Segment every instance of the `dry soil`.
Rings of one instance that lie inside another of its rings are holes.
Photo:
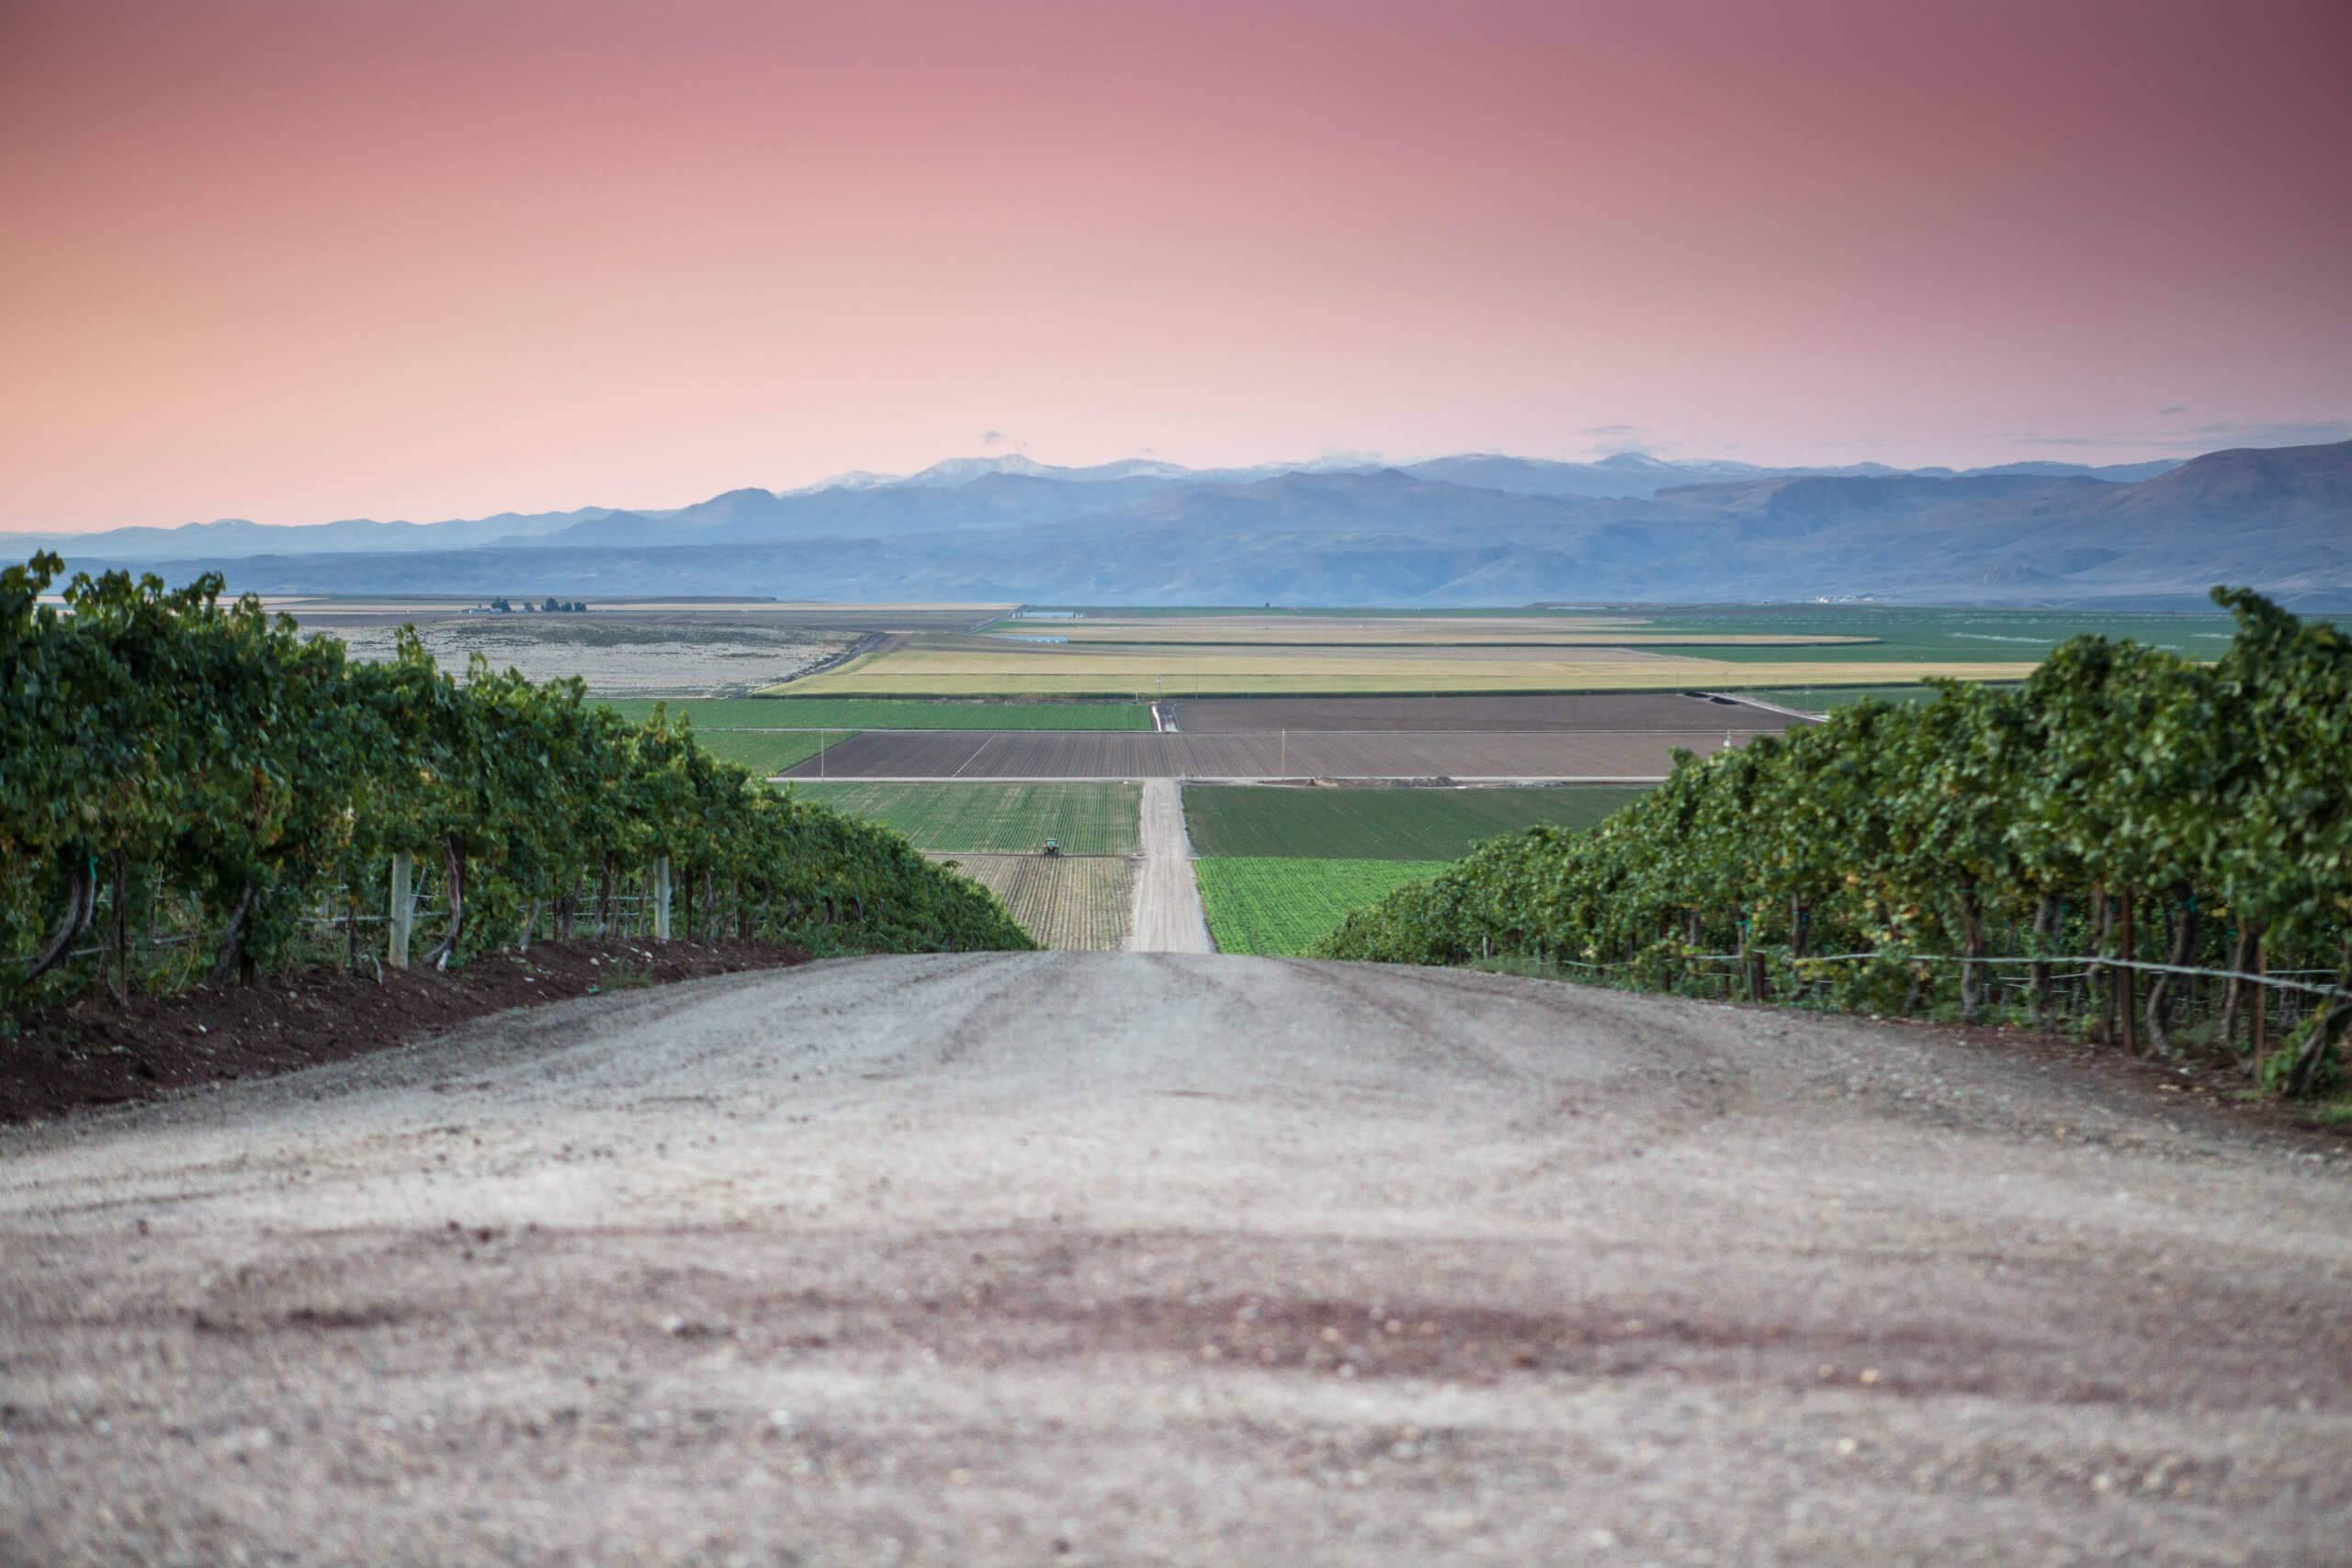
[[[477,1021],[429,1043],[211,1094],[0,1132],[0,1561],[11,1563],[2343,1563],[2352,1533],[2352,1180],[2333,1145],[2245,1125],[2133,1081],[1895,1027],[1622,995],[1495,976],[1210,956],[1050,953],[852,960],[561,1003]]]

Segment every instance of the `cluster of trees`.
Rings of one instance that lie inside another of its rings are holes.
[[[339,641],[306,636],[249,598],[224,604],[217,575],[169,591],[157,577],[75,577],[59,606],[40,602],[63,565],[44,554],[0,572],[0,1003],[102,974],[119,992],[131,983],[150,932],[199,942],[216,976],[249,976],[286,961],[324,912],[340,918],[354,958],[364,917],[381,917],[391,855],[401,852],[433,868],[440,924],[424,957],[440,965],[593,920],[601,931],[661,857],[673,866],[681,929],[848,952],[1031,947],[991,893],[925,861],[899,836],[777,795],[741,767],[716,761],[665,715],[636,726],[587,701],[579,681],[538,684],[476,660],[462,680],[442,673],[412,634],[389,663],[351,662]]]
[[[2189,1042],[2246,1053],[2264,1079],[2300,1094],[2325,1085],[2352,1018],[2352,639],[2333,626],[2305,623],[2249,592],[2219,590],[2238,631],[2217,662],[2203,665],[2132,643],[2085,637],[2063,646],[2019,688],[1949,684],[1929,703],[1847,707],[1821,724],[1702,760],[1683,753],[1663,786],[1585,835],[1545,828],[1489,843],[1444,874],[1352,916],[1321,945],[1325,956],[1444,964],[1496,956],[1601,967],[1637,986],[1696,989],[1735,985],[1749,996],[1888,1011],[1947,1005],[1972,1021],[1994,1013],[1996,976],[2022,976],[2018,1008],[2043,1024],[2169,1051]],[[2294,1022],[2284,1050],[2266,1052],[2264,990],[2247,981],[2165,974],[2167,967],[2250,976],[2301,970],[2324,995],[2280,992],[2281,1017]],[[2067,978],[2043,959],[2108,959]]]
[[[583,602],[560,600],[549,595],[537,608],[543,613],[585,613],[586,607]],[[513,602],[506,597],[501,596],[492,600],[488,607],[492,612],[503,614],[514,613],[515,607]],[[526,612],[534,608],[526,599],[522,606]]]

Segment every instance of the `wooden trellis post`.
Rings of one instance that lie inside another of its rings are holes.
[[[410,963],[410,944],[413,901],[412,895],[413,858],[405,852],[394,853],[391,863],[390,903],[388,914],[389,945],[389,962],[394,968],[406,969]]]
[[[672,870],[670,858],[666,854],[657,857],[654,863],[653,922],[653,934],[656,941],[668,941],[671,935]]]

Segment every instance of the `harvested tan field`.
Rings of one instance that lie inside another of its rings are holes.
[[[994,891],[1023,929],[1041,945],[1056,951],[1119,951],[1125,945],[1130,926],[1136,864],[1135,857],[968,853],[930,855],[931,859],[958,866],[964,874]]]
[[[1787,716],[1737,703],[1671,693],[1422,697],[1189,699],[1162,705],[1163,716],[1186,734],[1256,734],[1284,730],[1389,731],[1424,733],[1548,730],[1691,730],[1702,727],[1776,732],[1795,722]]]
[[[822,775],[831,779],[1043,779],[1492,778],[1645,780],[1664,776],[1677,745],[1707,754],[1765,732],[1757,727],[1726,727],[1702,729],[1662,730],[1428,733],[1309,731],[1242,734],[1003,731],[868,731],[828,751]],[[813,760],[780,776],[797,780],[820,776]]]
[[[1456,661],[1519,662],[1548,656],[1524,644],[1419,645],[1389,647],[1343,644],[1312,646],[1313,657],[1363,661],[1392,660],[1415,662]],[[1666,656],[1659,651],[1616,643],[1577,646],[1564,656],[1580,661],[1614,662],[1652,660]],[[1244,648],[1204,649],[1183,648],[1177,651],[1196,656],[1249,656]],[[1261,651],[1282,658],[1298,658],[1309,649],[1271,644]]]
[[[1180,641],[1196,630],[1213,629],[1222,634],[1238,633],[1269,639],[1291,637],[1307,642],[1333,640],[1351,631],[1376,632],[1382,628],[1492,629],[1528,626],[1551,632],[1636,633],[1652,625],[1648,617],[1573,613],[1552,614],[1499,612],[1455,616],[1426,615],[1318,615],[1238,612],[1227,615],[1148,615],[1112,612],[1070,620],[1008,619],[991,630],[1070,633],[1088,632],[1119,636],[1139,634],[1142,641]]]
[[[1482,645],[1599,648],[1656,646],[1811,646],[1869,643],[1867,637],[1655,631],[1639,623],[1561,617],[1313,617],[1238,616],[1099,618],[1069,623],[1009,622],[991,628],[992,633],[1013,637],[1060,636],[1076,644],[1127,644],[1169,646],[1467,647]]]
[[[1912,685],[1935,675],[1977,680],[2019,680],[2031,673],[2031,663],[1725,661],[1623,648],[1560,649],[1553,654],[1523,649],[1190,648],[1171,645],[1098,647],[1016,642],[1008,638],[915,638],[780,688],[794,695],[1138,695],[1148,698],[1237,694],[1420,694],[1704,689],[1734,684],[1782,687],[1870,682]]]

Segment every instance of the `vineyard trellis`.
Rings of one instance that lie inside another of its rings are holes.
[[[2335,1083],[2352,1016],[2352,639],[2335,626],[2304,622],[2249,591],[2214,592],[2237,620],[2236,636],[2213,664],[2096,636],[2066,642],[2021,686],[1996,688],[1939,682],[1933,702],[1842,707],[1821,724],[1702,760],[1683,752],[1663,785],[1584,834],[1544,828],[1489,842],[1447,872],[1355,914],[1320,947],[1325,956],[1444,964],[1495,957],[1603,970],[1623,984],[1897,1014],[1941,1007],[1972,1022],[2003,1014],[2166,1055],[2191,1045],[2240,1056],[2263,1083],[2302,1096]],[[2002,999],[1988,976],[2021,966],[2021,997]]]
[[[604,931],[638,900],[671,892],[686,931],[796,942],[827,952],[1028,947],[1027,939],[986,890],[929,864],[899,836],[775,793],[744,769],[716,761],[663,712],[635,724],[589,702],[578,680],[538,684],[475,659],[462,678],[440,671],[409,629],[387,663],[352,662],[338,640],[308,637],[250,597],[224,604],[217,574],[172,590],[155,576],[75,576],[57,604],[41,602],[63,563],[45,553],[0,571],[0,1007],[15,1008],[99,980],[114,991],[192,977],[185,962],[162,977],[139,966],[159,950],[196,946],[212,978],[251,977],[287,962],[326,924],[342,934],[345,959],[390,951],[394,877],[412,866],[411,897],[433,890],[416,962],[446,966],[546,931],[570,935],[585,916]]]

